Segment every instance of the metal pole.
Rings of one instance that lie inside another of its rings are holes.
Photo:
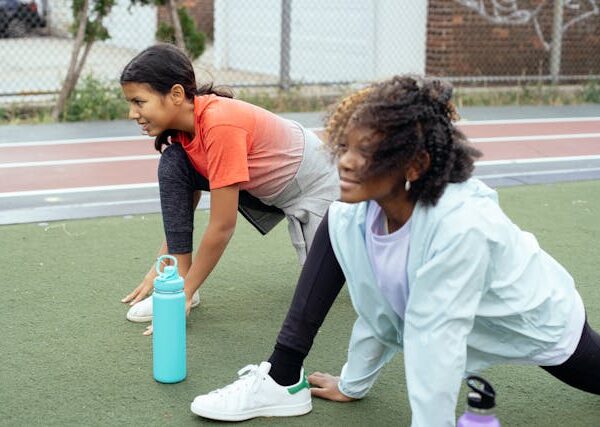
[[[280,88],[284,90],[289,90],[291,81],[290,76],[290,66],[291,26],[291,4],[292,0],[281,0],[281,40],[280,61],[279,84]]]
[[[553,17],[553,21],[552,40],[550,56],[550,73],[552,77],[552,81],[555,85],[559,80],[561,61],[562,39],[563,16],[564,12],[564,0],[554,0]]]

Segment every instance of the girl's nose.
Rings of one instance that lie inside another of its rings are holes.
[[[131,120],[136,120],[139,118],[139,114],[132,105],[129,109],[128,118]]]
[[[341,171],[346,171],[349,169],[347,163],[348,165],[348,159],[347,152],[346,152],[339,157],[338,162],[338,169]]]
[[[340,170],[344,170],[349,171],[357,168],[357,161],[356,156],[353,155],[350,150],[346,150],[339,158],[338,163]]]

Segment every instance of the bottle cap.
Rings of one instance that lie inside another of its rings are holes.
[[[178,292],[183,290],[184,286],[184,280],[178,273],[177,264],[177,260],[175,257],[168,255],[163,255],[158,258],[156,264],[156,270],[158,275],[154,280],[154,286],[156,291],[161,292]],[[171,259],[174,265],[166,265],[161,273],[160,267],[164,259]]]
[[[476,376],[469,376],[467,379],[467,385],[472,390],[467,393],[467,403],[469,407],[482,410],[487,410],[492,409],[495,405],[495,392],[492,386],[487,381],[480,377]]]

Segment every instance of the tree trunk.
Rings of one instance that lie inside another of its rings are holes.
[[[89,53],[95,41],[95,36],[92,36],[85,46],[83,54],[81,56],[75,72],[75,82],[77,82],[81,74],[84,65],[87,59]],[[98,26],[102,26],[103,16],[97,17],[97,21]]]
[[[186,52],[185,43],[177,9],[177,5],[176,0],[169,0],[165,3],[174,29],[175,35],[176,46]]]
[[[64,110],[67,100],[77,83],[78,75],[77,70],[81,68],[78,64],[79,55],[84,41],[87,23],[87,13],[89,2],[89,0],[85,0],[78,15],[79,24],[73,47],[69,68],[58,98],[57,102],[52,112],[52,119],[58,121]]]

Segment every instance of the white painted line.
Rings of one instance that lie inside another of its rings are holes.
[[[0,148],[38,146],[51,145],[74,144],[113,142],[139,140],[153,141],[154,138],[143,135],[131,135],[127,136],[110,137],[94,138],[82,138],[74,139],[52,140],[0,143]],[[591,122],[600,121],[600,116],[596,117],[577,117],[555,118],[521,119],[489,120],[461,120],[456,123],[460,126],[474,126],[496,124],[515,124],[538,123],[582,122]],[[314,127],[309,129],[313,131],[323,131],[325,127]]]
[[[0,198],[15,197],[38,196],[42,195],[63,194],[86,192],[112,191],[151,188],[158,187],[158,183],[140,183],[138,184],[130,184],[116,185],[102,186],[80,187],[56,189],[21,191],[0,193]]]
[[[535,176],[546,175],[569,174],[573,173],[594,172],[600,172],[600,168],[580,168],[576,169],[572,169],[550,170],[539,171],[525,172],[505,173],[484,175],[474,174],[475,177],[479,179],[488,179],[505,178],[520,177]]]
[[[600,160],[600,155],[591,155],[589,156],[576,156],[554,157],[529,158],[519,159],[492,160],[486,161],[476,161],[475,164],[477,166],[495,166],[499,165],[522,164],[552,163],[568,161],[577,161],[596,160]]]
[[[132,156],[110,157],[87,158],[81,159],[58,160],[50,161],[26,162],[0,163],[0,169],[11,168],[36,167],[61,166],[64,165],[90,164],[95,163],[121,162],[126,161],[149,160],[159,159],[160,155],[140,155]]]
[[[51,211],[71,209],[105,207],[135,205],[145,203],[160,203],[160,198],[152,198],[150,199],[138,199],[122,201],[91,202],[87,203],[63,204],[55,204],[47,206],[40,206],[25,208],[11,209],[0,212],[0,215],[16,211],[20,212],[25,211],[28,213],[39,211]]]
[[[142,160],[151,160],[158,159],[160,155],[141,155],[137,156],[107,157],[84,159],[61,160],[55,161],[27,162],[20,162],[0,164],[0,169],[12,168],[33,167],[58,166],[65,165],[83,164]],[[476,165],[497,165],[527,163],[541,163],[567,161],[590,160],[595,160],[600,159],[600,155],[586,155],[582,156],[547,157],[537,158],[513,159],[500,160],[482,161],[476,162]]]
[[[522,124],[551,123],[594,122],[600,122],[600,117],[595,117],[577,117],[555,118],[520,119],[509,119],[487,120],[460,120],[454,123],[460,127],[467,127],[474,126],[504,124]],[[309,129],[315,132],[324,131],[326,127],[318,127]]]
[[[600,121],[600,116],[591,116],[589,117],[577,117],[555,118],[520,119],[510,119],[488,120],[476,120],[472,121],[468,120],[460,120],[456,123],[461,126],[470,126],[502,124],[515,124],[538,123],[547,123],[570,122],[589,122]]]
[[[8,192],[0,193],[0,198],[36,196],[62,194],[95,192],[128,190],[150,188],[157,188],[159,183],[152,183],[126,184],[118,185],[79,187],[56,189],[22,191]],[[517,164],[552,163],[570,161],[579,161],[600,160],[600,155],[594,155],[590,156],[543,157],[541,158],[517,159],[493,160],[489,161],[479,161],[475,162],[475,166],[495,166]],[[527,175],[527,173],[522,173],[510,174],[488,175],[492,177]],[[532,172],[532,174],[559,173],[551,171],[542,171],[540,172]],[[570,169],[568,171],[597,170],[595,169]]]
[[[496,142],[513,142],[538,141],[546,141],[571,139],[594,138],[600,138],[600,133],[580,133],[576,134],[566,134],[544,135],[510,136],[512,137],[493,137],[471,138],[467,140],[473,143]]]
[[[59,208],[63,209],[68,207],[77,208],[103,207],[114,206],[132,205],[136,204],[147,203],[159,203],[161,199],[157,198],[153,198],[149,199],[141,199],[121,201],[99,202],[81,203],[65,205],[61,205],[59,204],[50,206],[38,207],[33,209],[46,209]]]
[[[114,142],[133,141],[131,140],[140,141],[146,140],[149,142],[154,140],[154,138],[147,137],[143,135],[134,135],[130,136],[112,137],[88,138],[53,140],[37,141],[15,142],[0,143],[0,149],[4,148],[19,147],[44,146],[54,145],[77,144],[95,143]]]

